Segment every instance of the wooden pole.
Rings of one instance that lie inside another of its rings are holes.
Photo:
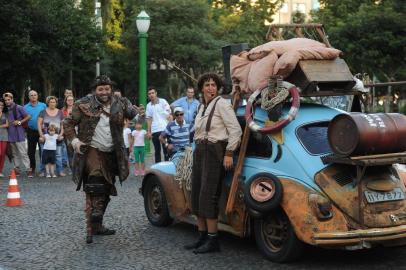
[[[237,162],[234,172],[229,192],[227,204],[225,213],[227,215],[231,213],[233,209],[235,200],[235,196],[237,192],[240,177],[244,161],[247,146],[250,132],[248,125],[246,125],[244,131]],[[239,80],[233,79],[234,94],[233,99],[233,107],[236,112],[239,105],[241,98],[241,90],[239,86]]]
[[[228,215],[232,212],[234,206],[236,193],[237,193],[238,186],[244,161],[245,156],[248,143],[250,134],[250,130],[248,126],[248,124],[246,124],[243,135],[237,162],[234,172],[232,182],[230,188],[225,214]]]

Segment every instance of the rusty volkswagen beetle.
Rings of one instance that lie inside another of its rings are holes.
[[[296,118],[278,134],[267,134],[256,132],[250,134],[233,206],[232,211],[225,213],[232,177],[232,172],[225,176],[220,202],[219,229],[241,237],[254,236],[259,250],[270,260],[276,262],[286,262],[299,258],[306,243],[313,246],[351,250],[369,248],[376,246],[397,246],[406,244],[406,204],[405,195],[406,171],[403,165],[392,165],[406,162],[406,153],[345,157],[334,154],[328,140],[328,127],[332,119],[344,111],[317,104],[302,104]],[[191,161],[181,162],[185,156],[176,161],[163,162],[153,165],[144,176],[140,192],[144,196],[145,210],[150,223],[156,226],[169,226],[173,220],[195,224],[196,218],[191,214],[190,179],[181,179],[191,168]],[[267,112],[258,108],[252,116],[257,125],[264,126],[267,119]],[[242,106],[235,111],[243,130],[246,123],[244,115],[246,107]],[[290,105],[283,109],[287,114]]]

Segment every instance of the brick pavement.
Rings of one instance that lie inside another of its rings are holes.
[[[75,186],[69,177],[53,179],[39,178],[28,179],[24,176],[18,177],[24,207],[4,207],[7,194],[8,178],[0,180],[0,270],[19,269],[299,269],[325,269],[328,265],[330,269],[393,269],[403,266],[406,253],[405,248],[380,249],[358,252],[327,251],[313,248],[309,250],[302,260],[293,264],[280,265],[272,263],[264,259],[257,250],[254,241],[249,239],[241,239],[222,232],[221,236],[222,252],[214,255],[195,255],[191,252],[183,250],[182,246],[196,238],[195,228],[189,225],[178,223],[166,228],[158,228],[149,224],[144,211],[143,198],[138,192],[141,179],[132,175],[122,186],[117,184],[119,196],[113,197],[105,216],[105,225],[118,230],[115,236],[94,236],[94,244],[86,245],[85,240],[84,193],[75,191]],[[151,163],[151,155],[147,160]]]

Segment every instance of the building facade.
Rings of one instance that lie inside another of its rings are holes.
[[[310,18],[310,11],[316,9],[318,9],[320,5],[318,0],[285,0],[281,8],[276,14],[272,16],[273,22],[272,20],[272,24],[283,24],[292,23],[292,19],[293,15],[297,12],[299,12],[305,15],[306,21]]]

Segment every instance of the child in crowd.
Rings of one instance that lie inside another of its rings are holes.
[[[131,135],[131,129],[127,126],[129,126],[129,121],[128,119],[124,119],[124,123],[123,134],[124,142],[127,152],[127,156],[131,155],[130,154],[130,150],[129,139]]]
[[[133,148],[133,153],[135,161],[135,176],[139,176],[138,175],[142,176],[144,175],[145,165],[144,161],[145,153],[145,135],[147,134],[146,130],[142,129],[142,125],[140,122],[136,122],[135,127],[135,128],[129,136],[130,144],[131,148]]]
[[[46,169],[46,177],[48,178],[52,177],[55,178],[56,176],[55,172],[56,154],[58,135],[57,133],[56,135],[56,127],[54,124],[50,124],[47,129],[48,133],[43,135],[45,136],[40,138],[40,141],[44,143],[42,155],[42,164],[44,164]]]

